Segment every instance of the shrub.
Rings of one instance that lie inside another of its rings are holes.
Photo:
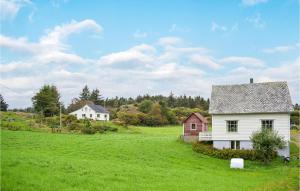
[[[92,127],[91,122],[87,119],[85,119],[84,122],[84,126],[81,128],[81,132],[84,134],[95,134],[96,132],[96,130]]]
[[[64,115],[62,118],[62,124],[68,128],[71,128],[69,127],[71,124],[75,124],[77,122],[77,118],[73,115]]]
[[[174,112],[173,111],[169,111],[166,113],[166,117],[167,119],[169,124],[178,124],[178,121],[176,116]]]
[[[68,130],[71,130],[82,129],[82,125],[79,123],[73,122],[67,125]]]
[[[106,124],[97,124],[99,125],[95,125],[92,127],[96,130],[94,131],[98,131],[99,133],[103,133],[107,131],[111,131],[114,132],[118,131],[118,128],[110,126]]]
[[[97,132],[92,128],[82,128],[81,131],[83,134],[94,134]]]
[[[1,127],[6,128],[9,130],[17,131],[22,130],[27,130],[31,128],[28,123],[24,121],[19,121],[13,120],[9,121],[9,120],[7,121],[2,121],[1,123]]]
[[[254,132],[250,138],[253,144],[253,148],[254,148],[259,158],[266,164],[270,162],[273,158],[274,152],[276,152],[277,149],[282,149],[286,143],[285,142],[283,138],[284,137],[279,136],[277,132],[273,130],[268,130],[270,129],[263,128],[262,130],[255,132]]]
[[[138,116],[137,113],[123,112],[118,112],[117,115],[119,120],[123,122],[126,125],[124,126],[131,125],[136,125],[140,124],[140,121]]]
[[[138,110],[144,113],[149,113],[151,111],[153,103],[151,100],[146,100],[142,101],[139,105]]]
[[[296,111],[291,112],[291,117],[290,118],[291,124],[298,125],[299,125],[300,111],[298,110],[294,110]]]
[[[221,150],[213,148],[212,143],[210,142],[198,142],[193,144],[193,150],[196,152],[211,156],[222,159],[241,158],[245,159],[246,160],[256,160],[258,157],[257,152],[256,154],[255,150],[239,150],[225,149]],[[275,152],[275,156],[273,152],[273,157],[277,156]]]
[[[21,130],[21,126],[19,125],[14,124],[16,123],[5,123],[7,124],[3,123],[5,124],[2,123],[2,126],[7,128],[9,130],[16,131]]]

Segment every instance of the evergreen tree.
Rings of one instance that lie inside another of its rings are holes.
[[[300,110],[300,107],[298,103],[297,102],[294,106],[294,110]]]
[[[8,105],[4,100],[4,99],[0,93],[0,107],[1,111],[7,111]]]
[[[93,102],[94,104],[98,105],[102,105],[104,103],[102,95],[101,95],[99,90],[97,89],[95,89],[95,91],[94,89],[90,95],[89,100]]]
[[[49,117],[47,116],[52,116],[59,113],[60,103],[59,101],[60,97],[56,87],[52,85],[53,86],[48,85],[44,85],[34,97],[32,98],[34,110],[37,112],[41,112],[44,116]]]
[[[80,94],[80,99],[83,100],[89,100],[91,95],[89,89],[87,85],[86,84],[84,88],[83,88],[81,93]]]
[[[175,101],[174,94],[172,92],[172,90],[168,98],[167,103],[169,107],[174,107],[175,105]]]

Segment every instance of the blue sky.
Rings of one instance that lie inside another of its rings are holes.
[[[70,103],[72,98],[77,97],[82,87],[86,84],[92,88],[99,88],[105,97],[120,96],[130,97],[140,94],[159,94],[168,95],[172,90],[175,94],[200,95],[206,97],[210,97],[211,85],[216,84],[233,84],[247,83],[252,76],[255,82],[276,81],[288,81],[293,101],[300,103],[299,88],[299,69],[300,65],[299,50],[299,0],[234,0],[230,1],[192,0],[136,1],[132,0],[104,1],[85,1],[63,0],[57,1],[1,0],[0,72],[1,76],[0,82],[1,92],[11,107],[25,107],[31,105],[31,98],[38,89],[45,83],[56,85],[61,93],[62,101],[66,104]]]

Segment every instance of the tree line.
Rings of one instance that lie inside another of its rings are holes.
[[[179,96],[175,96],[172,92],[168,96],[160,95],[139,95],[135,98],[131,97],[128,98],[122,97],[104,98],[101,91],[98,88],[91,90],[86,84],[77,97],[74,97],[66,108],[60,100],[60,94],[55,85],[44,85],[32,98],[32,107],[20,110],[16,109],[12,111],[35,112],[44,116],[47,117],[58,115],[60,110],[66,114],[76,110],[88,103],[92,103],[106,107],[110,113],[110,118],[122,121],[128,124],[153,125],[170,124],[178,123],[191,112],[200,112],[205,116],[209,116],[208,113],[209,104],[210,100],[197,95],[195,97],[183,95]],[[295,111],[291,115],[291,123],[294,124],[299,125],[299,106],[296,102],[294,106]],[[8,109],[8,105],[4,100],[4,99],[0,93],[1,111],[5,111]]]

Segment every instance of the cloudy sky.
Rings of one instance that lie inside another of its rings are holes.
[[[43,84],[55,84],[61,93],[62,101],[68,105],[73,97],[77,97],[82,88],[86,84],[91,88],[100,88],[104,97],[123,96],[127,97],[147,93],[152,95],[159,94],[167,95],[172,91],[177,95],[200,95],[209,98],[212,84],[233,84],[249,83],[249,78],[253,77],[255,82],[278,81],[287,81],[292,95],[293,102],[300,102],[299,70],[300,66],[299,47],[299,0],[233,0],[229,1],[193,0],[158,0],[148,1],[144,0],[88,1],[63,0],[41,1],[18,0],[0,0],[1,12],[0,55],[0,83],[1,93],[11,108],[31,106],[31,98]]]

